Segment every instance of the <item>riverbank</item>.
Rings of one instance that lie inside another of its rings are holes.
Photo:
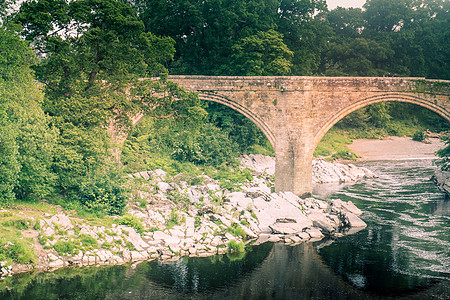
[[[243,252],[246,246],[263,243],[267,241],[284,243],[292,245],[307,241],[312,242],[328,237],[338,237],[365,228],[365,223],[358,217],[362,212],[351,203],[334,200],[329,203],[312,198],[302,199],[291,193],[273,193],[273,174],[267,169],[256,168],[242,182],[216,181],[204,175],[192,177],[181,174],[171,177],[161,170],[142,172],[130,175],[129,185],[134,192],[128,206],[127,215],[120,217],[108,217],[101,219],[83,219],[73,211],[64,211],[59,207],[44,203],[31,207],[17,206],[1,210],[2,227],[22,235],[25,242],[33,251],[25,251],[27,259],[21,263],[2,260],[0,269],[3,276],[33,270],[52,270],[67,266],[113,265],[152,259],[176,260],[183,256],[200,257],[221,254]],[[334,178],[342,181],[355,180],[370,175],[370,171],[355,167],[339,166],[317,160],[314,165],[320,178]],[[258,165],[273,159],[261,156],[246,157]],[[11,242],[4,245],[4,251],[16,251],[18,244]]]
[[[424,142],[415,141],[407,137],[399,137],[391,136],[381,140],[372,140],[358,139],[353,141],[349,148],[358,155],[361,156],[360,161],[400,160],[417,159],[438,159],[436,152],[447,145],[438,137],[430,137]],[[447,196],[450,196],[450,172],[437,169],[431,179],[441,191],[445,192]]]
[[[445,143],[439,138],[428,138],[426,142],[415,141],[408,137],[400,137],[390,136],[381,140],[377,139],[356,139],[348,146],[350,150],[360,156],[360,161],[394,160],[417,159],[434,159],[438,158],[435,153],[437,151],[445,147]]]

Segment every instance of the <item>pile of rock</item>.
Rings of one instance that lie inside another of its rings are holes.
[[[321,159],[314,159],[313,162],[313,183],[328,183],[337,182],[341,183],[348,182],[353,182],[362,179],[376,178],[378,176],[368,169],[364,167],[358,167],[352,164],[347,164],[335,163],[327,162]]]
[[[357,181],[357,180],[377,177],[373,172],[366,168],[362,167],[358,167],[352,164],[331,163],[321,159],[314,159],[312,163],[313,175],[312,177],[313,183],[329,183],[338,182],[340,183]],[[252,155],[241,155],[241,166],[244,168],[248,168],[254,170],[259,174],[264,174],[275,175],[275,158],[268,156],[250,154]]]

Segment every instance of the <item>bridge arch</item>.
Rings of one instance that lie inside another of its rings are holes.
[[[366,98],[351,105],[346,107],[339,112],[333,115],[333,116],[317,133],[314,138],[314,144],[313,151],[317,146],[326,133],[338,122],[351,113],[357,110],[362,108],[376,103],[385,102],[402,102],[409,103],[421,106],[430,110],[434,112],[443,118],[450,123],[450,113],[444,108],[433,103],[428,100],[413,95],[409,95],[398,93],[391,93],[387,94],[379,95]]]
[[[259,117],[258,117],[251,111],[247,108],[238,103],[218,94],[202,91],[198,93],[200,99],[203,100],[214,102],[227,106],[240,113],[246,117],[260,129],[269,141],[274,150],[275,148],[275,142],[276,140],[274,135],[267,124]]]

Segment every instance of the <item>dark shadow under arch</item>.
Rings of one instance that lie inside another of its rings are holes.
[[[318,131],[314,138],[314,150],[325,135],[335,124],[341,120],[346,116],[355,111],[362,108],[376,103],[385,102],[402,102],[414,104],[428,109],[433,112],[440,116],[444,119],[450,124],[450,113],[443,108],[429,101],[416,96],[402,94],[400,93],[391,93],[370,97],[357,102],[347,107],[336,114]]]
[[[275,149],[275,137],[268,125],[263,122],[260,118],[256,116],[247,108],[223,96],[212,93],[206,92],[199,92],[199,99],[214,102],[227,106],[240,113],[246,117],[260,129],[269,141],[271,144],[273,149]]]

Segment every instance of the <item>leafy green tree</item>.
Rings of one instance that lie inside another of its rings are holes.
[[[323,62],[324,66],[323,72],[327,75],[334,76],[382,76],[388,73],[386,63],[394,54],[387,44],[378,43],[373,40],[370,40],[362,38],[356,38],[348,41],[344,41],[337,43],[332,43],[330,48],[327,52]]]
[[[210,102],[207,108],[209,122],[222,129],[222,131],[226,134],[228,138],[235,142],[239,148],[239,153],[250,153],[255,145],[266,147],[269,143],[267,139],[259,128],[246,117],[232,109],[226,106],[216,103]]]
[[[334,41],[338,41],[344,39],[349,39],[361,37],[363,31],[365,27],[365,21],[363,13],[361,9],[357,8],[346,8],[338,7],[333,10],[326,13],[326,19],[333,31],[332,37]]]
[[[175,59],[170,68],[172,73],[179,74],[193,74],[216,75],[226,74],[226,67],[230,64],[229,54],[234,43],[241,38],[254,34],[258,31],[266,31],[275,27],[277,0],[210,0],[206,1],[194,0],[190,1],[180,0],[139,0],[131,1],[137,9],[140,17],[146,25],[146,30],[153,32],[158,35],[166,35],[172,37],[176,42],[176,52]]]
[[[235,75],[260,76],[275,75],[289,75],[292,64],[291,62],[293,54],[283,42],[282,34],[270,29],[268,32],[259,32],[255,35],[246,37],[237,42],[232,48],[233,50],[232,61],[231,65],[233,69],[232,73]]]
[[[292,75],[317,75],[322,53],[327,47],[327,43],[331,34],[331,29],[321,16],[321,12],[326,11],[326,3],[322,0],[303,1],[293,0],[281,0],[276,12],[278,17],[276,24],[277,31],[284,35],[284,42],[293,53],[292,68]]]
[[[8,116],[4,107],[0,106],[0,153],[2,154],[0,157],[0,205],[8,204],[16,198],[13,192],[14,187],[17,185],[18,179],[18,175],[20,171],[20,165],[18,161],[18,147],[15,138],[15,133],[12,127],[10,120],[8,120]]]
[[[137,17],[134,9],[120,1],[112,0],[40,0],[24,2],[14,20],[22,25],[25,38],[30,41],[41,56],[41,60],[34,67],[38,79],[43,83],[46,96],[44,103],[44,110],[52,116],[52,124],[59,129],[60,134],[54,155],[53,170],[58,175],[57,186],[62,193],[74,199],[78,199],[90,190],[95,190],[97,200],[104,199],[98,192],[103,191],[106,198],[113,194],[113,199],[123,199],[124,191],[113,187],[120,186],[119,176],[113,176],[115,166],[111,165],[109,171],[102,171],[109,163],[113,142],[107,132],[108,128],[114,127],[118,130],[131,126],[131,117],[140,112],[153,111],[167,104],[166,98],[174,99],[182,95],[181,89],[166,82],[139,81],[138,78],[147,76],[167,73],[165,65],[174,55],[174,41],[170,38],[158,37],[151,33],[144,32],[144,25]],[[144,96],[156,93],[147,89],[159,88],[156,96],[150,99],[161,98],[160,102],[152,102]],[[103,176],[108,182],[108,189],[99,178]]]
[[[408,76],[423,76],[434,78],[448,79],[449,54],[448,25],[450,21],[449,13],[450,5],[446,0],[403,0],[399,1],[375,0],[368,0],[365,5],[364,17],[366,21],[366,27],[364,31],[364,37],[375,40],[389,43],[390,47],[394,52],[394,56],[388,62],[390,72]]]
[[[2,197],[11,200],[16,197],[22,198],[31,197],[42,197],[49,194],[52,190],[54,175],[50,169],[57,132],[49,127],[49,119],[42,110],[43,95],[34,80],[33,73],[30,67],[36,62],[36,58],[27,43],[23,41],[14,33],[0,26],[0,114],[2,115],[0,128],[1,132],[0,144],[2,149],[1,179],[4,192]]]

